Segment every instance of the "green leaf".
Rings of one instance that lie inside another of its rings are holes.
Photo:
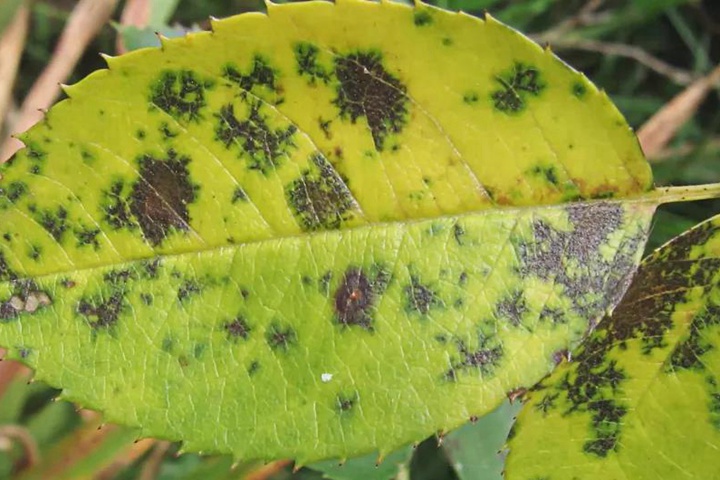
[[[534,478],[570,479],[630,478],[635,479],[717,479],[720,465],[717,447],[720,443],[720,261],[720,217],[715,217],[670,242],[644,261],[626,296],[609,319],[591,335],[570,363],[565,363],[531,391],[530,400],[520,415],[510,445],[506,476],[508,480]]]
[[[390,480],[396,478],[401,469],[406,467],[413,453],[413,447],[405,447],[394,452],[385,458],[379,459],[377,455],[372,454],[357,458],[351,459],[345,462],[341,463],[336,460],[328,460],[310,465],[309,468],[323,473],[323,478],[334,480]]]
[[[269,15],[256,13],[213,22],[213,31],[164,41],[162,46],[108,59],[109,67],[66,89],[69,98],[55,106],[40,125],[20,137],[28,146],[3,168],[0,183],[0,344],[37,371],[37,378],[64,389],[64,397],[105,413],[105,419],[137,427],[143,435],[184,441],[187,451],[228,452],[242,459],[296,457],[299,463],[378,451],[381,455],[438,431],[445,432],[496,408],[510,391],[533,385],[554,367],[558,353],[571,348],[620,299],[639,260],[655,206],[661,201],[716,196],[718,186],[653,191],[650,170],[630,129],[605,95],[547,51],[494,20],[390,3],[342,1],[268,6]]]
[[[450,460],[460,480],[502,480],[505,454],[503,447],[516,416],[522,407],[522,403],[518,401],[513,403],[505,401],[494,411],[484,416],[474,423],[469,423],[451,433],[444,439],[443,448]]]

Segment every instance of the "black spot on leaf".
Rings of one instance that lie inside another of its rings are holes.
[[[262,103],[258,100],[248,103],[248,112],[247,117],[241,120],[235,115],[235,108],[233,104],[225,104],[216,116],[217,120],[215,129],[216,139],[222,142],[226,148],[237,150],[239,157],[247,159],[249,170],[257,170],[266,175],[275,168],[279,167],[282,160],[296,146],[293,140],[297,127],[291,124],[285,127],[273,128],[268,124],[267,119],[260,111]]]
[[[400,133],[407,123],[408,105],[405,85],[397,78],[388,72],[383,66],[381,53],[376,51],[362,51],[335,58],[335,73],[339,83],[337,87],[337,96],[333,103],[339,108],[341,118],[348,118],[354,123],[361,117],[365,117],[377,151],[383,151],[388,135]]]
[[[252,330],[243,316],[236,316],[233,320],[226,323],[223,328],[227,333],[228,339],[232,340],[240,338],[247,340]]]
[[[346,327],[357,326],[369,331],[373,331],[373,319],[374,305],[378,298],[385,290],[389,281],[389,274],[379,267],[372,269],[368,272],[356,267],[351,267],[346,270],[344,277],[334,294],[335,320],[338,324]]]
[[[534,96],[538,97],[545,87],[540,78],[540,71],[535,67],[523,64],[518,62],[509,70],[496,77],[497,81],[502,87],[492,92],[491,97],[494,105],[497,110],[506,113],[516,113],[521,111],[525,108],[528,97]]]
[[[133,219],[128,202],[123,196],[123,192],[125,185],[123,180],[116,180],[111,185],[109,189],[101,192],[102,197],[101,206],[104,220],[115,230],[126,229],[132,230],[137,226]]]
[[[100,246],[98,238],[101,229],[84,226],[79,227],[74,229],[74,234],[77,240],[76,245],[78,248],[86,246],[92,246],[95,251],[99,250]]]
[[[331,77],[331,72],[318,63],[319,50],[318,47],[310,43],[304,42],[299,42],[294,47],[294,51],[297,68],[297,73],[301,76],[306,77],[311,85],[315,85],[319,81],[327,84]]]
[[[286,188],[286,195],[287,201],[300,225],[306,231],[327,230],[340,228],[342,222],[348,218],[348,214],[355,206],[355,202],[347,185],[347,180],[339,175],[328,161],[321,154],[317,153],[310,158],[315,170],[303,172],[302,177],[290,183]]]
[[[194,279],[189,279],[182,282],[178,289],[177,294],[177,299],[183,302],[198,294],[202,291],[202,287],[198,281]]]
[[[190,228],[189,224],[190,220],[187,205],[195,201],[197,197],[196,193],[197,187],[191,182],[187,166],[191,160],[187,157],[178,155],[174,150],[170,148],[165,159],[155,158],[149,154],[140,157],[140,177],[133,186],[130,198],[130,210],[138,222],[146,239],[154,246],[159,245],[168,235],[173,230],[186,231]]]
[[[357,393],[349,394],[341,394],[337,395],[336,400],[336,408],[341,414],[345,414],[350,413],[357,404],[359,400]]]
[[[266,340],[271,349],[275,351],[280,350],[287,351],[297,340],[296,331],[291,326],[283,326],[277,323],[272,323],[265,333]]]
[[[152,85],[150,95],[151,102],[177,120],[188,121],[199,121],[201,117],[200,112],[206,105],[205,91],[212,87],[212,82],[201,79],[196,73],[190,70],[164,71]]]
[[[416,26],[425,26],[429,25],[433,23],[433,18],[431,14],[428,10],[423,8],[424,9],[416,9],[413,16],[413,21]]]
[[[516,327],[522,324],[523,317],[529,310],[522,291],[517,289],[498,302],[495,307],[495,312],[498,319],[509,322],[512,325]]]
[[[493,371],[499,364],[504,354],[502,344],[498,343],[494,338],[480,334],[478,338],[478,347],[474,349],[469,348],[465,341],[458,339],[454,342],[460,357],[454,359],[451,363],[451,368],[444,373],[444,379],[451,381],[456,381],[460,372],[466,372],[470,370],[477,370],[485,376],[492,375]]]
[[[267,60],[259,55],[254,55],[251,66],[246,73],[242,73],[235,65],[226,65],[223,71],[222,76],[236,85],[245,92],[253,92],[256,88],[265,89],[274,93],[278,93],[277,76],[276,70],[272,68]]]
[[[36,219],[41,226],[59,243],[62,243],[65,232],[69,229],[68,220],[68,211],[62,205],[52,209],[38,210],[36,213]]]
[[[425,315],[429,313],[431,309],[442,306],[443,304],[435,290],[426,285],[422,284],[416,276],[411,277],[411,283],[404,288],[406,304],[406,309],[411,312],[419,313],[421,315]]]
[[[239,202],[244,202],[248,201],[248,199],[247,195],[244,190],[240,187],[239,186],[234,189],[231,200],[231,204],[235,204]]]
[[[116,290],[106,299],[95,298],[81,299],[77,307],[77,312],[86,318],[86,320],[93,329],[111,329],[116,323],[120,315],[125,308],[125,298],[122,290]]]

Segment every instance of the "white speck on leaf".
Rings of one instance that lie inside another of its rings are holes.
[[[321,375],[321,379],[323,383],[327,383],[331,381],[333,377],[333,374],[329,373],[322,373]]]

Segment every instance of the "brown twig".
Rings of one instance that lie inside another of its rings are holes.
[[[171,443],[167,441],[162,441],[157,443],[150,456],[144,464],[139,476],[137,480],[151,480],[156,479],[164,458],[171,445]]]
[[[678,131],[696,112],[702,102],[708,94],[720,81],[720,66],[717,66],[711,73],[695,81],[666,104],[639,129],[637,135],[646,157],[656,158]]]
[[[60,84],[69,77],[87,46],[102,27],[110,19],[118,0],[80,0],[74,9],[48,65],[34,84],[22,105],[20,116],[13,132],[22,132],[42,119],[42,111],[48,109],[60,93]],[[4,161],[22,147],[22,142],[14,138],[9,138],[4,144],[0,156],[0,160]]]
[[[33,466],[37,464],[39,460],[39,450],[36,442],[28,430],[24,427],[16,425],[4,425],[0,427],[0,440],[6,439],[15,441],[23,447],[24,457],[15,463],[14,468],[16,473]]]
[[[694,81],[695,77],[689,72],[671,65],[638,47],[621,43],[607,42],[572,37],[568,38],[559,37],[551,41],[553,49],[560,50],[579,50],[599,53],[611,56],[618,56],[632,59],[643,65],[653,71],[668,78],[673,82],[680,85],[688,85]],[[531,37],[539,43],[550,43],[547,38],[540,34]]]
[[[682,157],[698,152],[709,152],[717,150],[720,150],[720,138],[713,138],[709,140],[701,143],[686,143],[677,147],[665,148],[651,156],[647,156],[650,162],[660,162],[671,158]]]
[[[126,448],[121,451],[113,461],[94,476],[94,480],[109,480],[116,477],[120,472],[132,464],[156,445],[158,443],[153,439],[144,439],[131,444]],[[168,443],[169,442],[160,442],[161,444]]]
[[[126,26],[134,26],[138,28],[146,27],[150,19],[151,9],[150,0],[127,0],[124,7],[120,20],[121,25]],[[122,35],[118,35],[116,41],[116,49],[119,54],[127,52],[123,42]]]
[[[25,44],[29,21],[29,8],[23,5],[18,9],[12,22],[5,31],[0,39],[0,132],[1,134],[4,121],[9,112],[9,107],[12,102],[12,91],[15,81],[20,60]]]

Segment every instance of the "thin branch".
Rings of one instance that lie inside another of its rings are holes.
[[[9,112],[9,107],[12,102],[12,90],[15,83],[18,68],[24,47],[26,39],[29,21],[29,8],[24,5],[18,9],[12,22],[5,31],[0,39],[0,132],[3,131],[3,124],[5,119]]]
[[[695,81],[666,104],[646,122],[638,131],[637,135],[645,155],[652,158],[657,156],[673,138],[677,132],[689,119],[693,117],[699,107],[708,94],[720,81],[720,66],[717,66],[711,73]]]
[[[594,40],[575,38],[557,38],[552,41],[552,47],[557,50],[579,50],[600,53],[604,55],[626,57],[634,60],[655,72],[666,77],[675,83],[681,85],[688,85],[695,80],[695,76],[689,72],[671,65],[656,57],[639,47],[620,43],[606,42]],[[536,35],[531,37],[539,43],[548,43],[547,39],[541,35]]]
[[[164,458],[171,445],[171,443],[167,441],[161,441],[156,444],[151,454],[143,466],[139,476],[137,480],[151,480],[156,479]]]
[[[42,111],[47,110],[60,94],[60,84],[68,79],[84,51],[95,36],[111,17],[118,0],[80,0],[73,11],[49,63],[35,83],[23,103],[20,116],[13,132],[20,132],[24,131],[42,119],[43,115]],[[22,142],[14,138],[10,138],[4,143],[0,157],[0,161],[4,161],[22,147]]]

